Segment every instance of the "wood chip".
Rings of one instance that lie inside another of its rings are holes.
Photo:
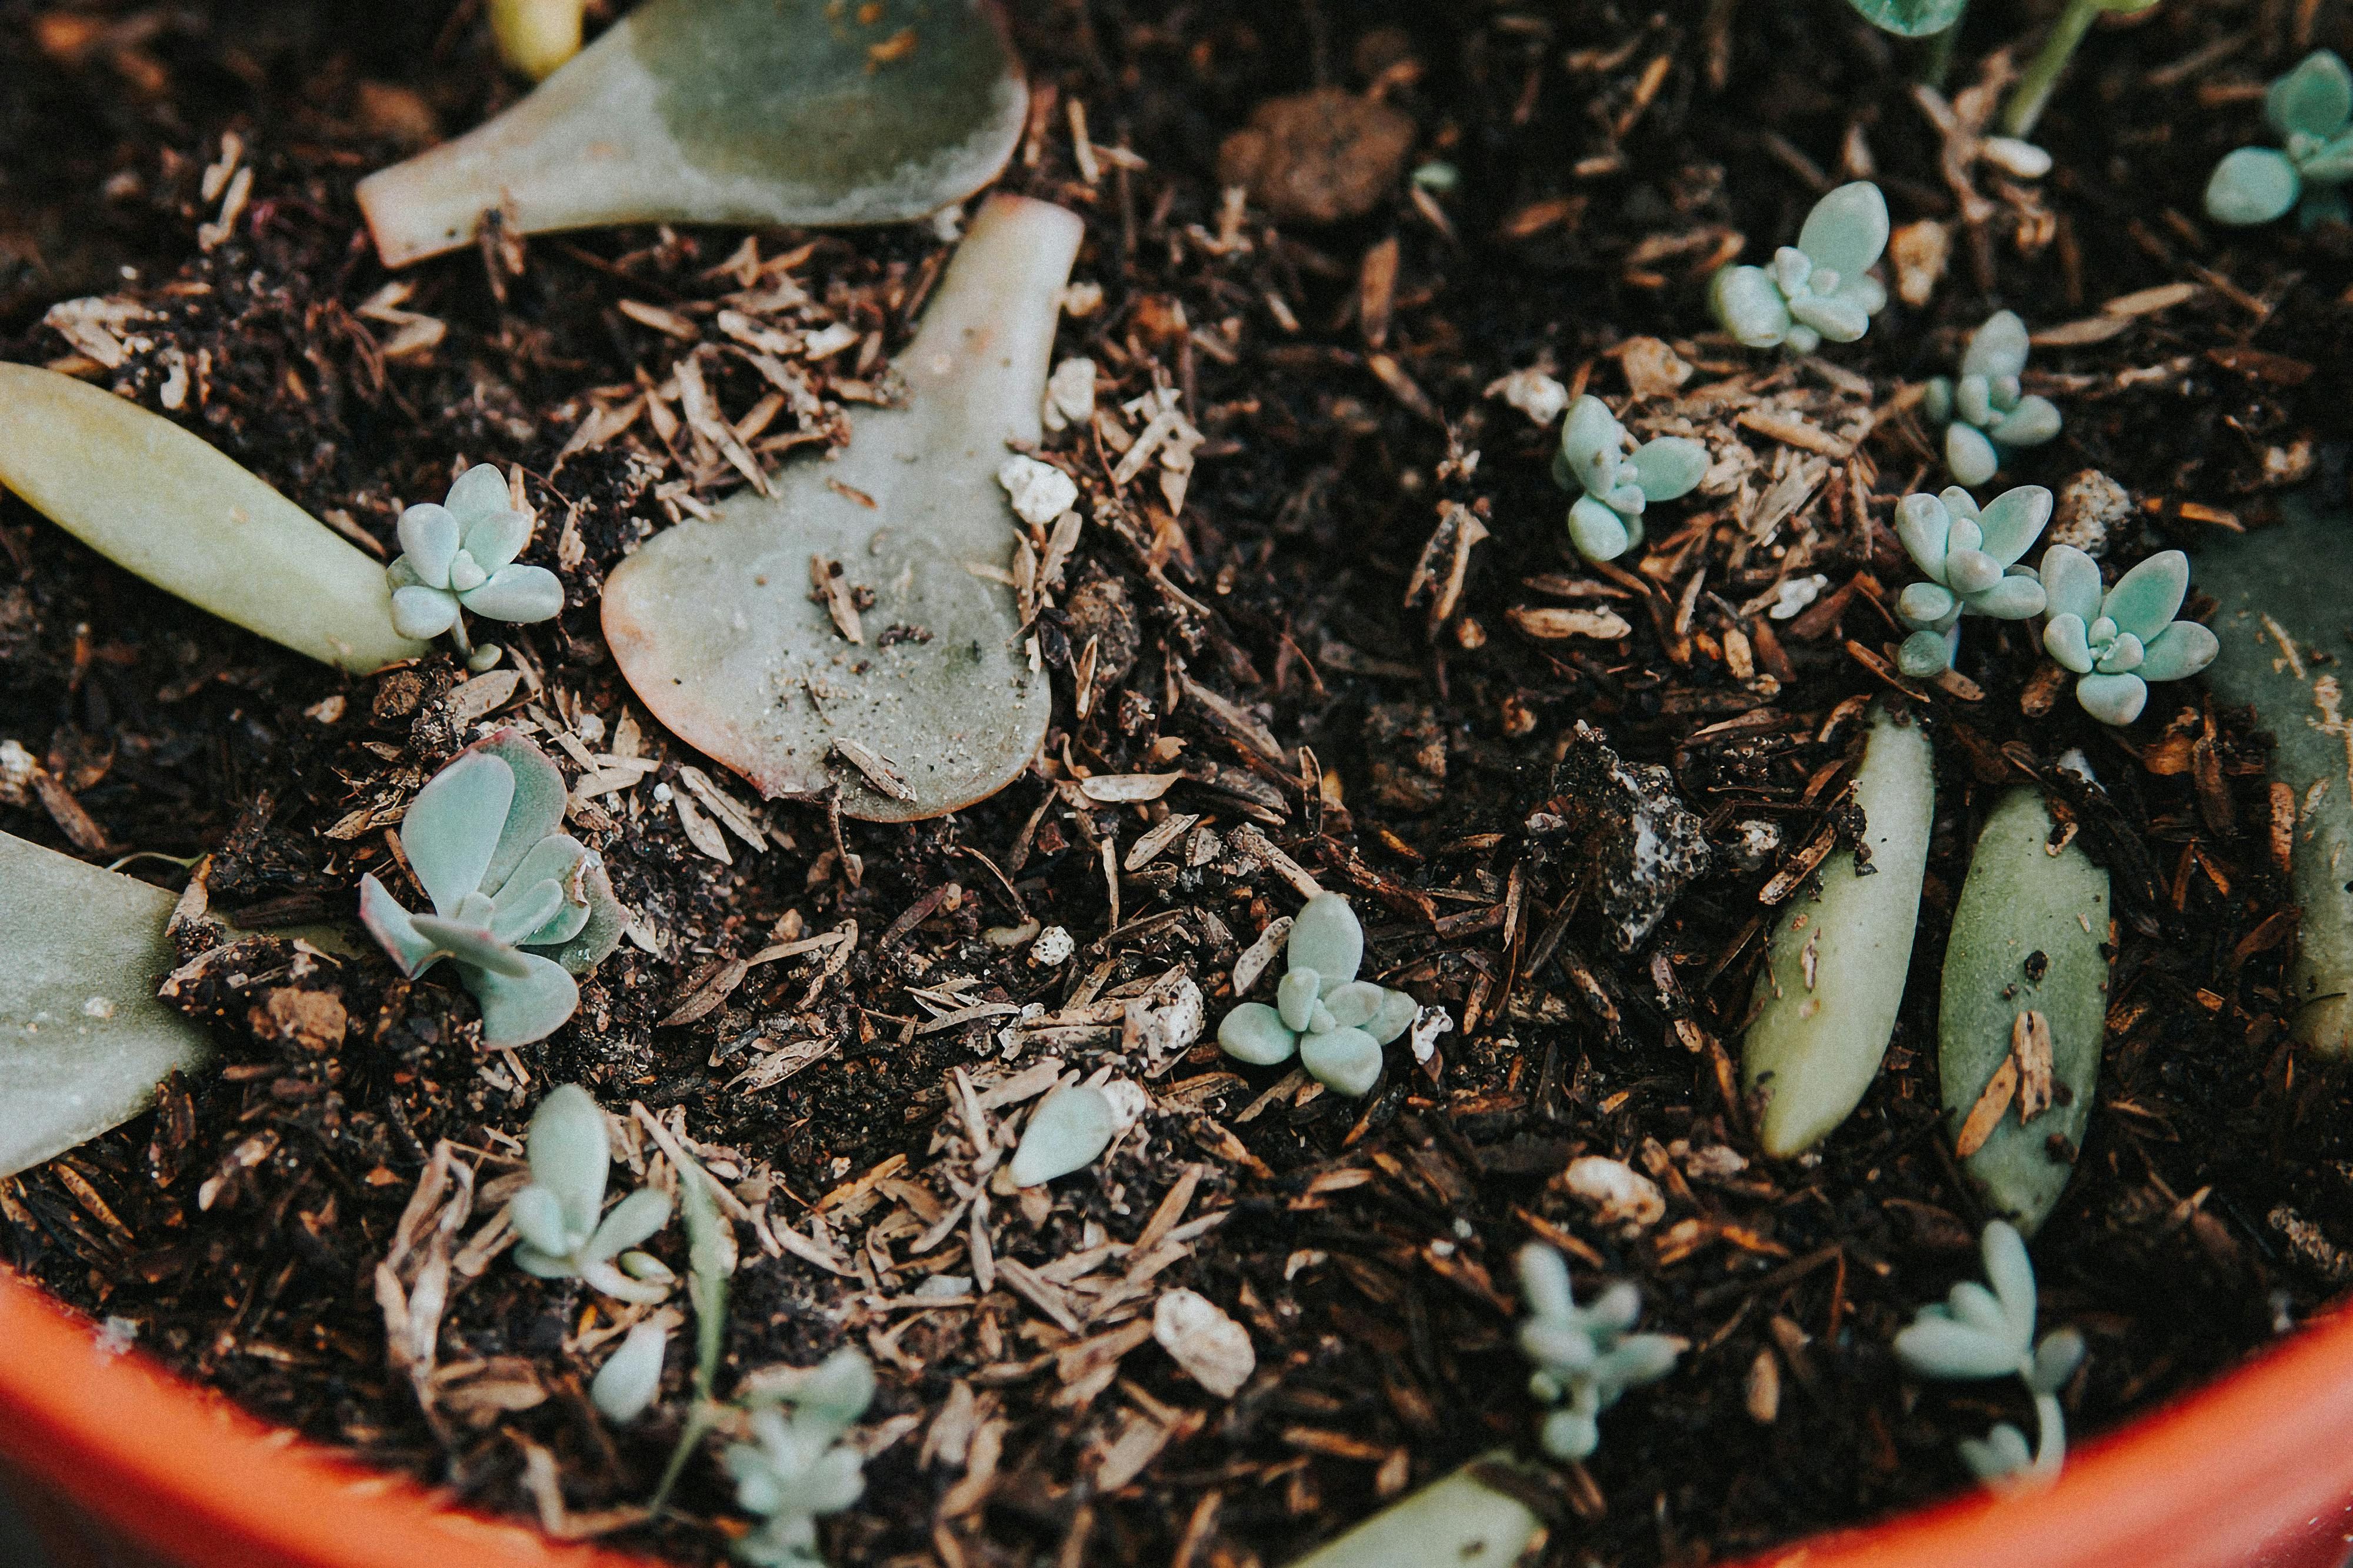
[[[2053,1041],[2046,1016],[2036,1009],[2022,1010],[2014,1020],[2011,1037],[2011,1058],[2018,1066],[2019,1085],[2017,1096],[2021,1123],[2030,1122],[2052,1103]]]
[[[1854,455],[1852,445],[1831,435],[1805,420],[1758,408],[1741,411],[1735,423],[1783,444],[1809,450],[1841,461]]]
[[[2189,282],[2174,282],[2132,292],[2105,300],[2099,309],[2104,315],[2129,320],[2158,312],[2188,301],[2198,295],[2200,286]]]
[[[2104,314],[2035,331],[2031,336],[2030,342],[2036,347],[2063,347],[2086,346],[2108,341],[2121,335],[2131,329],[2132,318]]]
[[[1176,1289],[1163,1294],[1154,1309],[1151,1335],[1178,1365],[1215,1398],[1231,1400],[1256,1370],[1255,1353],[1248,1331],[1211,1300],[1190,1289]]]
[[[724,865],[732,865],[732,858],[724,835],[702,812],[685,793],[673,793],[670,803],[682,828],[690,841],[701,853]]]
[[[1632,627],[1622,616],[1609,609],[1584,609],[1552,606],[1513,605],[1506,610],[1506,617],[1524,635],[1539,641],[1555,641],[1580,637],[1613,642],[1631,636]]]
[[[494,669],[470,679],[448,692],[447,710],[451,721],[461,728],[470,725],[511,701],[522,679],[519,669]]]
[[[832,742],[832,752],[856,768],[878,792],[897,800],[913,803],[917,796],[900,773],[884,759],[861,743],[849,738],[837,736]]]
[[[1129,804],[1156,800],[1185,775],[1178,773],[1155,774],[1142,773],[1095,775],[1081,781],[1079,788],[1090,800],[1105,804]]]
[[[2017,1092],[2020,1074],[2015,1055],[2006,1056],[1966,1120],[1955,1143],[1956,1154],[1967,1159],[1983,1146],[1995,1130]]]
[[[621,313],[642,325],[684,342],[697,342],[701,335],[700,330],[691,320],[675,311],[645,302],[626,299],[617,301]]]
[[[857,646],[863,643],[862,625],[842,563],[814,554],[810,561],[810,580],[813,588],[825,604],[837,629],[845,639]]]

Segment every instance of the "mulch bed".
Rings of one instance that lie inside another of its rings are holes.
[[[577,1080],[629,1117],[640,1158],[689,1139],[744,1205],[726,1374],[857,1345],[881,1372],[866,1500],[827,1528],[835,1563],[1280,1563],[1409,1486],[1530,1430],[1509,1258],[1532,1235],[1568,1250],[1579,1282],[1638,1280],[1650,1326],[1692,1342],[1679,1371],[1608,1415],[1599,1455],[1552,1475],[1553,1560],[1634,1564],[1725,1558],[1962,1488],[1953,1440],[2019,1414],[2002,1387],[1907,1388],[1887,1347],[1912,1310],[1973,1268],[1974,1213],[1936,1110],[1932,997],[1968,844],[2000,788],[2040,779],[2113,879],[2118,920],[2105,1062],[2075,1184],[2037,1243],[2045,1317],[2089,1338],[2069,1421],[2095,1435],[2231,1366],[2353,1279],[2353,1158],[2343,1086],[2286,1047],[2280,982],[2295,931],[2261,734],[2187,682],[2122,732],[2084,716],[2023,628],[1973,622],[1957,680],[1923,687],[1890,676],[1895,499],[1942,476],[1903,386],[1941,370],[1997,304],[2062,331],[2028,373],[2067,415],[2061,440],[2012,459],[2007,483],[2104,471],[2130,493],[2110,559],[2265,526],[2286,483],[2342,503],[2353,354],[2353,233],[2213,230],[2196,205],[2213,160],[2254,135],[2263,82],[2346,27],[2342,5],[2206,0],[2097,32],[2040,135],[2058,164],[2039,185],[1957,162],[1908,88],[1909,58],[1834,5],[1015,5],[1017,37],[1042,92],[1005,184],[1082,214],[1093,308],[1066,315],[1057,353],[1095,359],[1103,418],[1048,439],[1092,516],[1037,621],[1057,722],[1034,774],[955,817],[889,828],[756,799],[635,707],[597,631],[597,585],[635,543],[741,485],[689,366],[743,447],[771,466],[851,437],[946,254],[928,229],[828,236],[638,230],[510,239],[386,276],[350,199],[357,176],[512,100],[470,5],[49,9],[0,3],[0,356],[63,366],[176,418],[380,554],[402,502],[437,498],[466,462],[520,466],[570,609],[516,636],[487,687],[444,657],[354,682],[197,615],[0,501],[0,722],[58,785],[0,806],[0,828],[90,858],[204,855],[210,908],[256,937],[193,936],[174,1001],[216,1024],[225,1065],[129,1126],[0,1186],[0,1258],[259,1414],[483,1507],[685,1562],[716,1561],[739,1521],[714,1467],[697,1464],[665,1518],[637,1521],[686,1400],[615,1433],[584,1399],[614,1306],[468,1247],[517,1180],[520,1133],[545,1085]],[[491,716],[533,729],[576,787],[573,830],[600,848],[635,923],[554,1039],[487,1054],[464,994],[298,934],[344,919],[414,789]],[[1939,818],[1903,1024],[1862,1110],[1815,1155],[1759,1157],[1732,1066],[1777,873],[1845,822],[1838,791],[1871,697],[1906,704],[1936,742]],[[1372,973],[1457,1022],[1357,1103],[1215,1051],[1235,961],[1313,878],[1366,914]],[[1951,223],[1950,265],[1926,309],[1899,302],[1824,369],[1694,339],[1707,271],[1788,237],[1820,188],[1874,170],[1900,224]],[[1747,469],[1653,521],[1650,552],[1594,570],[1567,555],[1546,433],[1487,389],[1539,361],[1572,388],[1647,392],[1629,423],[1742,443]],[[1715,845],[1715,866],[1631,954],[1611,942],[1585,858],[1528,825],[1580,720],[1629,760],[1663,763]],[[1319,85],[1377,92],[1457,174],[1332,224],[1228,207],[1219,147],[1263,99]],[[1142,1077],[1154,1109],[1097,1166],[1043,1193],[991,1193],[972,1168],[1054,1060]],[[378,1268],[445,1140],[425,1218],[469,1205],[438,1349],[419,1363],[389,1353]],[[1230,1403],[1211,1399],[1150,1342],[1152,1295],[1197,1289],[1249,1329],[1260,1371]],[[1662,1218],[1605,1224],[1552,1178],[1580,1153],[1623,1158],[1663,1190]],[[1192,468],[1120,462],[1165,386],[1179,394]],[[1980,0],[1961,68],[2031,25],[2028,7]],[[1150,805],[1103,803],[1086,780],[1179,771]],[[140,312],[62,335],[44,312],[92,295]],[[721,317],[802,340],[771,376]],[[1032,921],[1077,939],[1054,967],[1017,944]],[[2079,748],[2104,789],[2057,768]]]

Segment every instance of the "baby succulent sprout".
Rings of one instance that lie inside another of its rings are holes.
[[[668,1294],[670,1272],[651,1258],[628,1251],[666,1226],[673,1205],[669,1194],[648,1186],[628,1195],[608,1213],[601,1213],[611,1160],[605,1113],[585,1089],[565,1084],[549,1092],[533,1116],[526,1144],[531,1180],[511,1201],[510,1218],[521,1239],[515,1253],[517,1267],[542,1279],[578,1278],[604,1295],[629,1302],[657,1302]],[[655,1281],[630,1277],[638,1273],[655,1273]]]
[[[459,477],[442,503],[419,503],[405,510],[396,527],[402,552],[387,571],[393,588],[392,618],[401,635],[425,641],[449,632],[459,652],[470,655],[473,667],[485,669],[497,657],[491,649],[473,650],[464,626],[464,611],[511,623],[533,623],[552,619],[563,607],[564,591],[560,581],[546,569],[514,563],[532,532],[531,518],[512,507],[508,482],[492,465],[481,463]]]
[[[2018,1375],[2033,1398],[2039,1439],[2031,1455],[2023,1433],[2009,1423],[1997,1424],[1984,1439],[1963,1439],[1959,1445],[1963,1458],[1978,1479],[1991,1485],[2046,1482],[2056,1476],[2064,1458],[2064,1417],[2057,1395],[2083,1360],[2085,1345],[2077,1331],[2063,1328],[2034,1342],[2037,1300],[2032,1266],[2023,1239],[2009,1223],[1994,1219],[1982,1233],[1981,1248],[1987,1284],[1968,1280],[1953,1286],[1947,1301],[1920,1308],[1913,1323],[1898,1333],[1894,1347],[1898,1361],[1916,1376],[1939,1380],[1977,1380]]]
[[[1706,447],[1697,440],[1677,437],[1659,437],[1634,447],[1626,430],[1599,398],[1589,395],[1579,397],[1569,409],[1554,464],[1554,478],[1565,489],[1578,492],[1567,518],[1568,532],[1580,556],[1594,562],[1612,560],[1644,539],[1643,511],[1650,502],[1674,500],[1689,493],[1705,473],[1710,460]]]
[[[463,752],[422,788],[404,815],[399,839],[409,868],[434,906],[431,914],[406,911],[373,873],[361,879],[361,921],[410,979],[447,957],[481,1007],[484,1042],[497,1047],[541,1039],[562,1025],[578,1006],[575,975],[594,969],[617,944],[626,921],[598,855],[559,829],[567,798],[561,774],[543,752],[513,729],[503,729]]]
[[[1286,944],[1287,973],[1278,987],[1276,1005],[1243,1002],[1219,1025],[1219,1042],[1228,1055],[1254,1065],[1273,1065],[1298,1057],[1303,1069],[1325,1086],[1350,1097],[1362,1096],[1378,1079],[1383,1065],[1382,1048],[1405,1032],[1419,1011],[1408,994],[1356,978],[1363,955],[1363,929],[1346,900],[1338,895],[1320,892],[1309,900],[1295,921]]]
[[[2265,100],[2265,120],[2283,143],[2280,148],[2244,147],[2227,154],[2214,170],[2204,195],[2205,210],[2215,222],[2240,227],[2270,222],[2301,203],[2300,224],[2306,228],[2327,219],[2345,220],[2348,208],[2341,187],[2353,178],[2353,74],[2336,52],[2320,48],[2272,84]]]
[[[1946,425],[1945,453],[1948,469],[1957,484],[1972,487],[1994,477],[2009,449],[2042,445],[2055,437],[2063,425],[2058,410],[2046,397],[2021,393],[2020,379],[2029,353],[2029,333],[2021,318],[2006,309],[1994,314],[1972,334],[1965,351],[1957,381],[1939,376],[1927,384],[1923,409],[1931,421]]]
[[[737,1504],[764,1521],[734,1544],[733,1554],[754,1568],[824,1568],[817,1537],[817,1518],[849,1508],[863,1492],[862,1458],[840,1440],[871,1404],[877,1383],[866,1358],[845,1347],[811,1369],[773,1369],[747,1378],[748,1423],[754,1441],[728,1447],[724,1464],[736,1485]]]
[[[2133,723],[2146,706],[2148,682],[2182,679],[2205,668],[2220,650],[2217,637],[2201,624],[2173,619],[2187,593],[2189,563],[2179,550],[2162,551],[2131,568],[2103,595],[2099,566],[2088,554],[2067,545],[2052,545],[2044,554],[2040,571],[2049,615],[2042,638],[2046,649],[2061,665],[2081,677],[2075,689],[2081,706],[2102,722],[2119,726]]]
[[[1905,497],[1897,510],[1897,536],[1928,581],[1909,584],[1897,598],[1897,616],[1911,632],[1898,651],[1898,664],[1905,674],[1925,679],[1950,668],[1958,643],[1958,622],[1965,612],[2007,620],[2025,620],[2043,611],[2045,592],[2031,569],[2015,564],[2041,534],[2052,513],[2052,494],[2042,486],[2009,489],[1981,510],[1965,489],[1950,486],[1937,496],[1917,493]]]
[[[1886,303],[1885,288],[1869,272],[1883,253],[1889,238],[1890,221],[1883,195],[1874,184],[1855,181],[1824,195],[1806,218],[1796,247],[1781,247],[1767,266],[1726,266],[1711,281],[1708,302],[1716,320],[1742,346],[1760,349],[1784,345],[1796,353],[1810,353],[1823,342],[1852,342],[1864,336],[1873,316]]]
[[[1640,1292],[1630,1281],[1613,1282],[1587,1308],[1575,1303],[1567,1265],[1558,1251],[1541,1243],[1529,1243],[1518,1254],[1517,1266],[1528,1315],[1519,1329],[1519,1346],[1535,1369],[1528,1384],[1535,1399],[1551,1407],[1541,1426],[1541,1446],[1554,1458],[1567,1463],[1589,1457],[1599,1444],[1597,1415],[1615,1404],[1629,1388],[1659,1380],[1672,1371],[1685,1343],[1673,1336],[1630,1332],[1641,1312]]]

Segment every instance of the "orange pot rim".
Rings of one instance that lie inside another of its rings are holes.
[[[132,1539],[191,1568],[412,1568],[421,1563],[480,1568],[649,1568],[649,1559],[551,1540],[534,1529],[466,1512],[408,1479],[365,1469],[242,1414],[223,1397],[168,1376],[136,1352],[109,1350],[92,1326],[0,1268],[0,1455]],[[2005,1561],[2049,1568],[2185,1568],[2251,1562],[2284,1533],[2335,1519],[2353,1487],[2353,1312],[2332,1312],[2207,1386],[2104,1438],[2078,1447],[2059,1481],[2043,1492],[2009,1498],[1978,1492],[1881,1523],[1798,1541],[1755,1560],[1766,1568],[1977,1568]]]

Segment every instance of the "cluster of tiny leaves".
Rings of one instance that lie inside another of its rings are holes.
[[[1383,1047],[1401,1036],[1419,1015],[1418,1005],[1404,993],[1356,979],[1364,947],[1362,926],[1345,900],[1337,894],[1319,893],[1310,899],[1295,921],[1286,944],[1287,972],[1279,985],[1277,1005],[1244,1002],[1226,1016],[1218,1036],[1225,1053],[1254,1065],[1272,1065],[1297,1057],[1303,1068],[1326,1087],[1354,1098],[1370,1090],[1383,1068]]]

